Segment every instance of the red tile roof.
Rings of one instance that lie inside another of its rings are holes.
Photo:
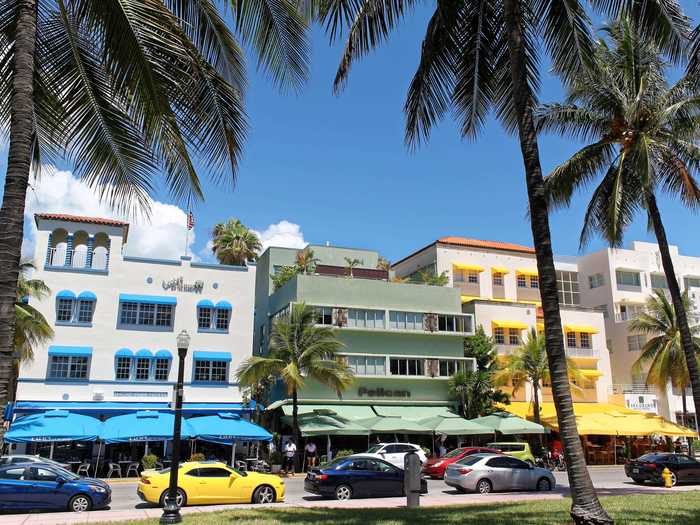
[[[534,248],[526,246],[503,242],[474,239],[465,238],[453,236],[439,238],[438,243],[454,245],[467,247],[493,249],[498,250],[510,251],[534,254],[535,252]]]
[[[127,222],[115,219],[107,218],[84,216],[79,216],[66,214],[46,213],[37,213],[35,216],[35,222],[40,219],[47,220],[53,220],[83,223],[113,226],[121,226],[124,230],[124,240],[125,242],[128,235],[129,223]]]

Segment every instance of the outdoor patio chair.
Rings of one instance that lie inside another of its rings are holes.
[[[84,476],[89,476],[89,472],[91,465],[89,462],[84,462],[86,463],[81,463],[76,472],[76,474],[80,476],[82,474],[86,475]]]
[[[237,460],[239,461],[235,461],[235,468],[240,471],[247,471],[247,465],[245,461],[243,461]]]
[[[159,462],[156,462],[155,465],[155,469],[158,470],[162,470],[164,468],[163,463]]]
[[[121,479],[122,475],[121,467],[118,463],[111,463],[108,463],[108,470],[109,468],[106,478],[111,478],[114,473],[117,473]]]
[[[138,467],[139,467],[139,463],[137,462],[133,462],[128,465],[127,473],[126,471],[126,477],[129,477],[133,471],[134,476],[137,477],[139,476]]]

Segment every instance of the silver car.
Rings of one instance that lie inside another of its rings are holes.
[[[447,485],[454,487],[461,491],[479,492],[485,494],[495,491],[527,491],[531,490],[548,491],[554,489],[556,482],[552,473],[546,469],[535,467],[519,459],[504,455],[496,454],[473,454],[447,466],[444,478]]]

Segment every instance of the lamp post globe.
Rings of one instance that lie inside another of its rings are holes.
[[[168,493],[165,499],[165,503],[162,515],[160,519],[160,524],[170,524],[179,523],[182,521],[177,500],[177,482],[179,467],[180,456],[183,391],[184,375],[184,364],[191,338],[189,334],[186,330],[182,330],[177,336],[176,340],[178,353],[178,370],[177,382],[175,386],[175,400],[172,457]]]

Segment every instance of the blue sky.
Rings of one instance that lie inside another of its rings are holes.
[[[196,252],[203,249],[212,225],[229,217],[236,217],[258,231],[283,219],[299,225],[307,242],[374,248],[393,261],[439,237],[453,235],[531,244],[523,169],[518,143],[492,120],[476,143],[461,140],[454,122],[447,120],[435,130],[429,143],[412,153],[403,145],[403,104],[406,90],[416,66],[428,10],[424,9],[408,17],[386,45],[354,66],[347,89],[339,96],[333,96],[331,86],[340,53],[340,46],[329,47],[327,39],[319,29],[313,32],[312,78],[299,95],[280,94],[264,76],[252,71],[247,103],[251,126],[235,191],[221,191],[220,187],[206,185],[206,202],[194,209],[197,221]],[[677,202],[663,199],[662,208],[670,242],[680,245],[682,253],[700,255],[700,240],[696,234],[699,217],[682,208]],[[578,253],[578,240],[585,199],[577,197],[571,209],[554,213],[551,219],[555,253],[571,255]],[[576,150],[574,142],[545,136],[539,142],[545,173]],[[555,101],[562,97],[558,79],[545,76],[540,100]],[[646,221],[640,218],[628,232],[627,240],[652,238],[646,231]],[[687,14],[698,20],[700,9],[694,4],[686,6]],[[602,248],[603,243],[595,240],[586,251]],[[168,203],[167,194],[155,197]]]

